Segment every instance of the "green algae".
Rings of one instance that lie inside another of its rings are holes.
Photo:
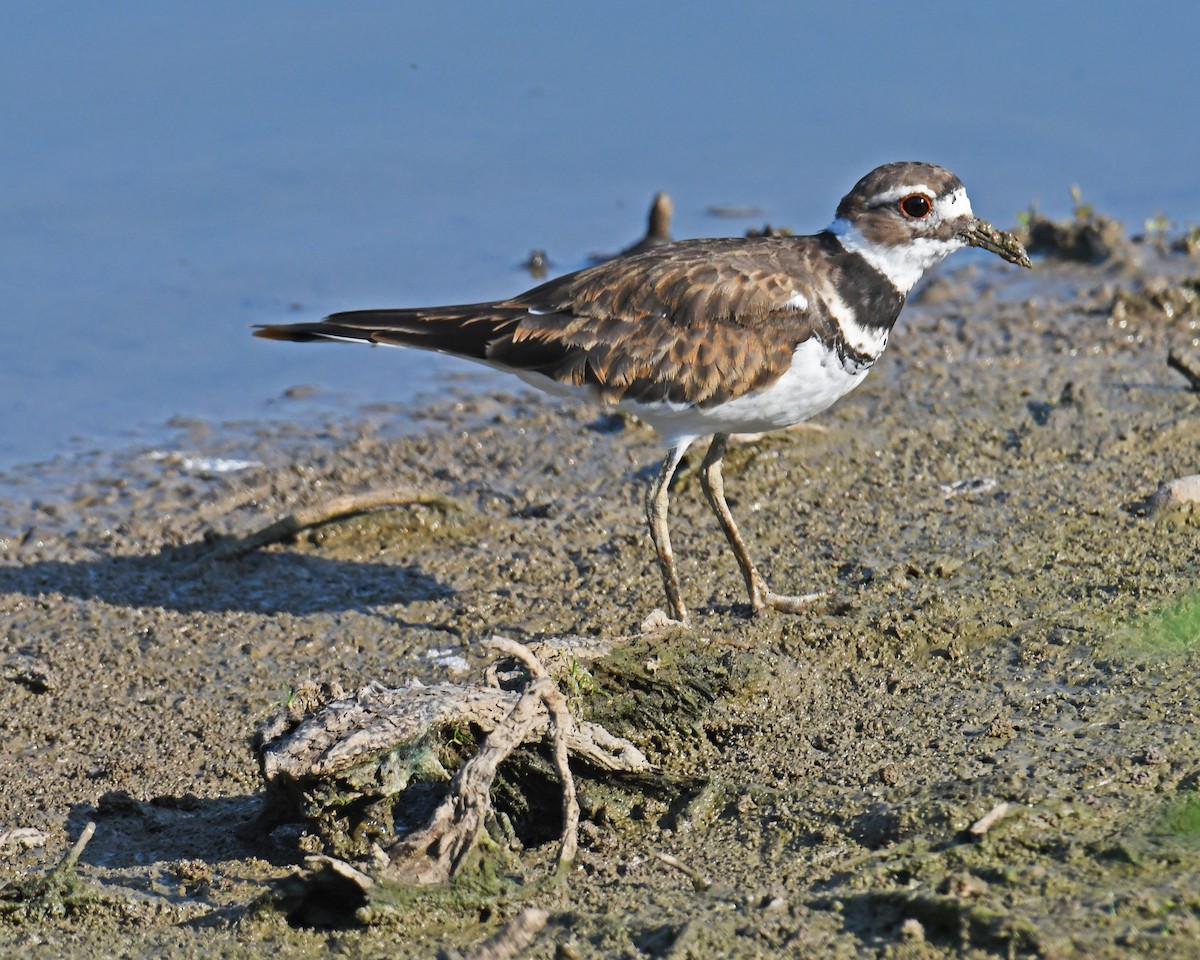
[[[78,840],[58,864],[46,872],[23,880],[13,880],[0,887],[0,918],[8,922],[23,922],[81,916],[93,911],[108,912],[121,909],[119,901],[106,895],[92,883],[80,876],[78,869],[79,856],[95,831],[95,824],[89,822]]]
[[[1190,659],[1200,652],[1200,591],[1182,595],[1166,606],[1139,617],[1125,632],[1127,641],[1126,648],[1131,654],[1161,657],[1175,659]]]

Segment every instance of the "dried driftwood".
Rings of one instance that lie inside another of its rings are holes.
[[[492,813],[490,792],[498,766],[521,745],[551,738],[556,772],[562,786],[564,823],[559,853],[560,869],[574,860],[579,811],[568,760],[573,755],[602,770],[644,773],[651,767],[637,747],[592,723],[574,721],[565,699],[535,651],[505,638],[493,638],[487,646],[517,662],[529,679],[521,692],[487,684],[442,684],[391,689],[372,683],[351,697],[335,685],[306,685],[260,729],[256,740],[275,820],[320,816],[322,810],[343,810],[363,797],[391,803],[413,780],[449,778],[437,757],[436,745],[448,730],[477,729],[487,734],[477,751],[453,776],[448,793],[426,824],[391,845],[377,872],[385,879],[411,884],[441,883],[453,877],[480,838]],[[594,644],[578,641],[540,644],[546,658],[563,671],[596,652]],[[511,682],[514,675],[494,669],[488,672],[492,683]]]

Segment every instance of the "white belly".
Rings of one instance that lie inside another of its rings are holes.
[[[749,433],[783,428],[806,420],[826,409],[860,383],[870,368],[865,366],[850,371],[821,344],[814,339],[801,344],[795,351],[790,368],[771,386],[745,394],[729,402],[706,409],[673,403],[644,404],[624,401],[617,405],[649,423],[668,440],[700,436],[713,433]]]
[[[869,365],[848,370],[837,357],[814,338],[797,346],[789,369],[771,386],[750,392],[726,403],[707,408],[671,402],[646,403],[623,401],[616,403],[616,407],[636,416],[653,427],[671,444],[715,433],[752,433],[784,428],[806,420],[826,409],[860,383],[869,371]],[[556,395],[597,399],[596,389],[562,384],[541,374],[512,370],[516,375],[529,384]]]

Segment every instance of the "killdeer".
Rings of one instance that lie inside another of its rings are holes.
[[[739,564],[753,610],[797,611],[819,594],[792,596],[772,592],[756,568],[725,500],[721,465],[729,435],[784,428],[813,417],[859,384],[884,350],[907,295],[926,270],[957,249],[976,245],[1024,267],[1032,266],[1019,241],[975,216],[961,180],[947,169],[929,163],[903,162],[882,165],[864,176],[840,202],[831,226],[812,236],[684,240],[655,247],[554,279],[511,299],[467,305],[338,312],[318,322],[260,326],[255,336],[292,341],[340,340],[431,349],[488,363],[552,393],[578,395],[631,413],[656,428],[669,448],[646,497],[647,516],[672,619],[687,621],[668,530],[669,485],[686,450],[701,437],[712,436],[701,467],[701,486]]]

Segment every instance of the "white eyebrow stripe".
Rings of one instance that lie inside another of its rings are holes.
[[[970,216],[974,214],[964,186],[960,187],[939,199],[937,192],[923,182],[902,187],[898,187],[875,196],[873,202],[882,205],[892,203],[913,194],[922,194],[928,197],[934,204],[936,211],[941,214],[942,219],[951,219],[958,216]]]
[[[873,202],[881,204],[887,204],[917,193],[923,194],[933,200],[937,197],[937,192],[925,184],[921,183],[898,187],[872,197]]]

